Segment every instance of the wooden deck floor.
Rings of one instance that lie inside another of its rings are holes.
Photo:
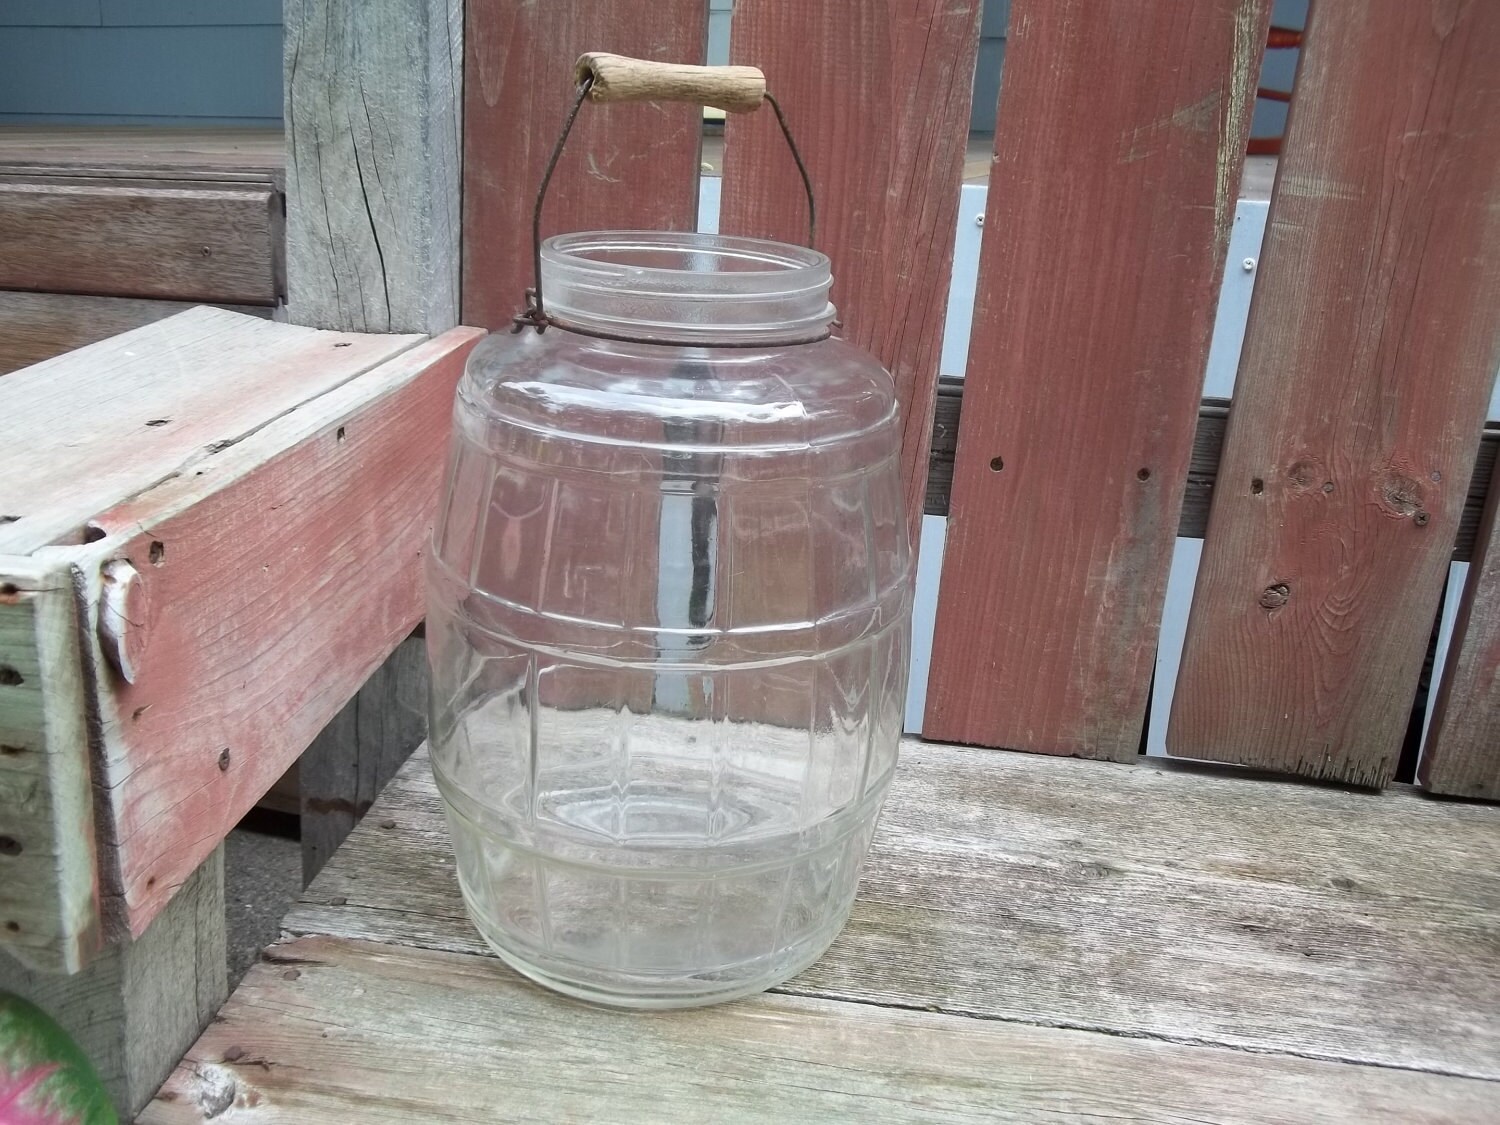
[[[1495,1122],[1500,1096],[1500,808],[1432,800],[1400,786],[1381,795],[1155,764],[1125,766],[908,743],[850,925],[821,962],[773,993],[715,1009],[634,1015],[589,1008],[529,985],[491,956],[465,918],[426,753],[414,757],[287,919],[285,940],[270,948],[144,1114],[143,1122],[678,1121],[896,1121]]]

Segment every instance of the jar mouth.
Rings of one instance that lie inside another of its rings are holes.
[[[667,231],[597,231],[556,235],[542,243],[543,310],[562,326],[577,326],[581,331],[666,343],[771,343],[815,339],[825,335],[836,313],[828,301],[832,270],[827,256],[809,248],[757,238]]]

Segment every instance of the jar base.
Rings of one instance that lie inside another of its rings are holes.
[[[768,964],[765,958],[744,966],[744,975],[732,971],[715,973],[713,979],[688,975],[629,975],[599,971],[549,958],[544,962],[513,949],[489,929],[466,901],[466,910],[480,937],[505,964],[532,982],[571,998],[604,1007],[644,1010],[666,1010],[714,1006],[761,993],[796,976],[821,958],[842,928],[842,920],[828,934],[787,949]]]

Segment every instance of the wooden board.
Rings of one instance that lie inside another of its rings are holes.
[[[50,125],[0,125],[0,177],[17,172],[58,171],[115,175],[130,172],[166,178],[197,177],[228,178],[232,176],[255,177],[280,190],[285,165],[285,142],[282,130],[234,126],[211,128],[116,125],[100,126],[62,126]]]
[[[416,343],[416,337],[376,337],[324,332],[269,322],[211,308],[198,308],[0,378],[0,416],[27,436],[26,442],[0,442],[0,518],[0,553],[24,554],[50,543],[82,541],[88,520],[105,508],[188,469],[198,460],[238,443],[273,417],[349,380]]]
[[[1500,5],[1439,0],[1329,0],[1316,6],[1303,47],[1296,98],[1278,173],[1208,535],[1190,617],[1168,741],[1170,752],[1376,786],[1390,779],[1400,752],[1500,354],[1500,96],[1489,61],[1500,48]]]
[[[907,742],[866,869],[852,921],[827,956],[782,989],[800,995],[1067,1027],[1181,1043],[1202,1043],[1500,1080],[1500,887],[1492,857],[1500,846],[1500,808],[1430,801],[1403,787],[1381,795],[1297,785],[1201,767],[1088,763]],[[423,750],[407,765],[283,924],[291,934],[329,934],[454,952],[481,953],[486,948],[464,915],[441,807]]]
[[[818,248],[831,256],[842,337],[874,354],[892,372],[904,417],[903,485],[909,524],[918,526],[924,494],[939,352],[947,301],[981,5],[977,0],[885,0],[852,6],[833,0],[738,0],[731,28],[730,61],[764,68],[769,89],[781,103],[808,167],[819,203]],[[767,108],[752,115],[732,115],[728,121],[720,230],[802,244],[807,241],[807,217],[802,184],[771,111]]]
[[[8,176],[0,179],[0,242],[7,250],[0,258],[0,288],[209,302],[274,304],[282,290],[281,270],[282,215],[280,195],[263,185],[234,185],[150,183],[122,186],[107,179],[80,178],[67,182],[29,182]]]
[[[701,0],[659,0],[648,9],[630,0],[470,0],[466,7],[464,110],[462,323],[491,328],[507,324],[523,305],[523,290],[533,284],[531,221],[535,193],[573,96],[573,65],[581,52],[599,50],[662,61],[696,63],[704,58],[708,10]],[[543,236],[569,231],[611,229],[693,230],[695,225],[701,109],[693,106],[649,103],[584,107],[552,183],[543,222]]]
[[[1455,627],[1443,680],[1434,705],[1427,743],[1420,765],[1420,782],[1435,793],[1500,800],[1500,463],[1491,479],[1487,509]]]
[[[293,321],[318,327],[367,332],[440,332],[458,323],[459,175],[463,43],[462,0],[307,0],[286,7],[285,49],[289,311]]]
[[[429,676],[423,637],[408,636],[318,735],[301,758],[296,799],[301,819],[302,872],[304,884],[312,880],[367,811],[377,796],[425,736]]]
[[[90,612],[98,618],[98,571],[106,560],[128,559],[141,590],[131,648],[139,654],[133,683],[111,674],[97,647],[93,659],[106,672],[99,690],[102,770],[95,782],[112,817],[104,832],[105,862],[118,871],[122,908],[131,933],[138,935],[180,883],[295,759],[423,616],[421,565],[430,537],[455,386],[478,330],[455,328],[298,407],[188,471],[102,513],[93,522],[107,537],[80,551]]]
[[[1200,406],[1177,535],[1202,539],[1206,531],[1213,492],[1217,480],[1229,410],[1227,399],[1205,399]],[[946,376],[939,383],[925,509],[927,515],[948,516],[953,467],[962,414],[963,380]],[[1466,492],[1452,554],[1453,561],[1467,561],[1473,556],[1500,447],[1500,425],[1490,425],[1484,430]]]
[[[1147,7],[1125,0],[1016,0],[1012,10],[971,345],[964,425],[958,447],[924,724],[928,737],[1043,752],[1125,760],[1138,753],[1167,575],[1191,450],[1215,307],[1270,4],[1262,0],[1167,0]]]
[[[64,294],[0,291],[0,375],[190,309],[193,305],[177,302]],[[268,306],[233,305],[232,311],[269,318],[273,310]]]
[[[1032,1125],[1096,1120],[1231,1122],[1247,1125],[1342,1121],[1412,1125],[1486,1120],[1500,1091],[1494,1083],[1309,1059],[1117,1037],[1086,1031],[786,996],[763,996],[698,1012],[622,1013],[587,1007],[527,985],[489,958],[326,938],[306,938],[273,946],[141,1117],[142,1125],[328,1123],[608,1121],[612,1123],[895,1122],[907,1123],[1012,1122]]]
[[[129,1120],[144,1106],[227,997],[223,846],[192,874],[171,903],[140,940],[109,945],[84,971],[69,977],[29,972],[0,954],[0,989],[25,997],[51,1015],[84,1051],[113,1099],[122,1120]]]
[[[78,625],[70,569],[64,564],[0,556],[0,943],[31,968],[51,972],[76,972],[103,942],[94,841],[94,821],[85,714],[85,688],[78,652]]]

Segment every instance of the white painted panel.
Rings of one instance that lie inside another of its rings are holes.
[[[943,517],[923,515],[921,525],[917,584],[913,614],[911,656],[904,730],[910,734],[920,734],[924,715],[937,601],[937,591],[945,544],[947,519]]]
[[[983,219],[987,197],[987,186],[983,184],[964,184],[961,189],[956,231],[953,266],[939,366],[939,374],[963,376],[966,368],[978,275]]]

